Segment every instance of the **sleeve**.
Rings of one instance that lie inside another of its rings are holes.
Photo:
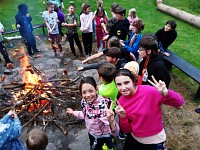
[[[93,12],[90,12],[89,17],[89,19],[85,27],[87,30],[89,28],[92,23],[93,17]]]
[[[15,17],[16,23],[16,27],[17,25],[17,24],[21,24],[19,15],[17,14]]]
[[[27,16],[27,20],[31,22],[32,21],[32,17],[30,15],[28,18]]]
[[[128,51],[133,53],[137,53],[137,52],[139,48],[139,42],[140,42],[142,37],[140,33],[139,35],[135,37],[133,44],[130,46],[128,44],[123,47],[128,50]]]
[[[183,98],[180,94],[175,92],[171,90],[168,90],[168,93],[164,98],[162,103],[167,105],[172,106],[176,108],[177,108],[181,107],[184,103],[184,99]]]
[[[62,11],[60,11],[60,15],[59,19],[62,24],[64,21],[64,13],[63,15]]]
[[[131,133],[132,129],[131,130],[131,125],[129,124],[131,124],[128,119],[128,117],[123,117],[125,118],[119,118],[120,129],[125,133],[127,134]]]
[[[97,69],[98,67],[101,63],[91,63],[93,64],[88,64],[83,67],[83,71],[84,70]]]
[[[76,14],[74,18],[74,22],[75,20],[78,26],[78,15]]]
[[[174,29],[174,31],[170,37],[165,40],[162,44],[164,49],[166,50],[170,44],[171,45],[173,43],[177,36],[177,33]]]
[[[13,122],[14,122],[13,125],[14,126],[11,134],[13,135],[11,136],[9,136],[13,139],[17,139],[21,134],[22,130],[22,126],[20,121],[18,117],[14,119]]]
[[[73,115],[78,118],[81,119],[85,119],[85,115],[84,115],[83,111],[74,111]]]
[[[3,29],[4,31],[4,27],[0,22],[0,29]]]
[[[7,123],[10,118],[10,117],[7,113],[0,121],[0,123],[4,124]]]
[[[84,23],[84,19],[82,13],[80,16],[80,22],[81,26],[80,29],[81,29],[85,28],[83,27]]]

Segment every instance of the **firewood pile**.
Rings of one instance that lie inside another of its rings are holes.
[[[70,107],[76,109],[80,109],[80,100],[81,98],[79,93],[77,81],[78,81],[80,77],[75,78],[70,80],[67,76],[67,70],[64,70],[61,78],[48,80],[44,74],[33,65],[29,63],[23,63],[21,72],[23,75],[23,81],[19,82],[13,82],[1,84],[0,95],[0,115],[1,117],[7,113],[11,109],[15,109],[22,123],[23,128],[29,125],[37,126],[38,125],[42,125],[44,129],[51,123],[57,126],[63,133],[63,134],[67,134],[66,125],[74,124],[79,122],[73,117],[65,115],[65,108]],[[2,83],[5,79],[5,76],[2,76],[1,81]],[[24,60],[25,57],[19,60]]]

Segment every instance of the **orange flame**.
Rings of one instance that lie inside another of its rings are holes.
[[[20,65],[22,68],[21,73],[23,76],[23,83],[29,83],[34,85],[39,84],[39,82],[41,79],[41,77],[36,74],[32,74],[28,71],[25,71],[27,66],[29,65],[29,60],[24,48],[22,47],[21,53],[22,53],[24,57],[23,58],[18,61],[20,61]]]

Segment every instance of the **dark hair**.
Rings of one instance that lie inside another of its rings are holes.
[[[47,7],[54,5],[55,4],[51,2],[47,2]]]
[[[121,76],[126,76],[130,77],[130,79],[134,82],[132,83],[136,84],[138,80],[137,76],[133,75],[130,70],[123,68],[121,69],[119,69],[116,73],[114,77],[114,79],[115,81],[116,77]]]
[[[136,27],[139,31],[140,32],[144,29],[144,25],[143,21],[139,19],[139,20],[134,21],[132,24],[132,26]]]
[[[116,14],[124,15],[124,17],[126,13],[126,9],[124,7],[120,6],[118,6],[115,10],[115,14]]]
[[[54,3],[54,11],[57,12],[58,12],[59,8],[56,3],[55,5]]]
[[[89,4],[84,4],[83,8],[83,12],[85,12],[87,8],[91,7],[91,5]]]
[[[106,56],[109,56],[117,59],[121,57],[122,55],[122,53],[119,47],[113,47],[109,49],[108,50],[106,54]]]
[[[115,2],[113,3],[112,4],[110,8],[111,12],[114,12],[115,14],[115,9],[120,6]]]
[[[103,7],[99,6],[101,7],[98,7],[96,12],[96,16],[101,12],[103,12],[103,17],[104,19],[106,15]]]
[[[26,143],[28,150],[45,150],[47,145],[48,145],[48,138],[46,134],[43,130],[36,128],[34,129],[32,129],[28,134],[28,136],[26,140]]]
[[[108,40],[107,44],[111,47],[120,47],[121,45],[120,46],[120,41],[118,37],[114,36],[113,36]]]
[[[174,30],[175,29],[177,25],[175,21],[173,20],[169,20],[166,22],[166,26],[167,24],[171,25],[171,29]]]
[[[93,77],[89,76],[85,76],[87,77],[83,77],[80,82],[79,87],[79,89],[82,96],[82,85],[85,83],[92,84],[90,85],[94,86],[95,89],[97,89],[97,85],[96,82]]]
[[[109,83],[112,82],[113,78],[114,80],[114,75],[116,71],[116,66],[110,63],[102,63],[104,64],[100,64],[98,68],[98,72],[99,76],[103,78],[105,81]]]
[[[147,50],[151,50],[151,52],[150,56],[154,57],[152,56],[157,56],[158,54],[158,44],[156,36],[153,34],[146,34],[144,35],[143,35],[141,40],[139,44],[139,46]]]
[[[72,6],[73,7],[76,9],[76,7],[74,3],[70,3],[68,7],[68,8]]]

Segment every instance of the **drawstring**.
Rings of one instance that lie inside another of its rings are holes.
[[[143,77],[148,64],[149,60],[149,56],[148,56],[145,61],[142,71],[142,77]]]

